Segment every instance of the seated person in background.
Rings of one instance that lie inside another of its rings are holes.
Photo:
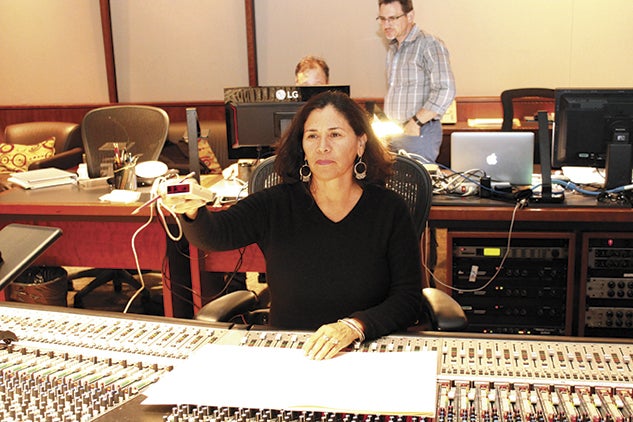
[[[297,63],[295,70],[295,85],[325,85],[329,84],[329,68],[326,62],[321,58],[314,56],[305,56]]]
[[[421,304],[422,273],[419,244],[407,206],[400,196],[384,186],[391,169],[392,157],[373,134],[367,113],[345,93],[328,91],[311,98],[297,114],[277,149],[275,167],[284,183],[252,194],[225,210],[210,212],[198,202],[183,203],[173,208],[180,216],[187,240],[204,250],[230,250],[257,243],[266,258],[268,283],[271,296],[270,323],[277,329],[316,330],[303,347],[310,359],[328,359],[356,340],[373,339],[410,326],[417,320]]]

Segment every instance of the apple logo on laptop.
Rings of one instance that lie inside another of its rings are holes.
[[[492,166],[497,165],[498,161],[496,153],[492,153],[486,157],[486,160],[487,164]]]

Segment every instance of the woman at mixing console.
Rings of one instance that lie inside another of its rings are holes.
[[[392,158],[372,132],[367,114],[344,93],[325,92],[310,99],[298,113],[279,143],[274,167],[285,183],[252,194],[224,211],[211,212],[194,201],[176,206],[188,241],[205,250],[230,250],[257,242],[266,259],[267,279],[271,296],[270,322],[275,328],[316,330],[304,346],[305,355],[313,359],[330,358],[356,340],[372,339],[405,328],[415,322],[420,309],[421,295],[421,270],[419,244],[406,204],[396,193],[383,186],[391,168]]]

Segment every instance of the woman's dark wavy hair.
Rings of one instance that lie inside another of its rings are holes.
[[[371,127],[368,113],[363,110],[359,105],[346,94],[338,91],[326,91],[311,98],[296,114],[290,126],[282,136],[277,147],[277,155],[274,165],[276,171],[286,183],[299,182],[299,169],[304,164],[305,156],[302,145],[305,121],[314,110],[322,109],[329,105],[333,106],[337,111],[343,115],[357,136],[367,135],[367,141],[362,159],[367,164],[367,177],[359,183],[369,183],[384,185],[387,178],[392,172],[393,157],[375,135]]]

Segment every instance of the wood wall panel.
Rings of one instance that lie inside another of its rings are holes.
[[[123,103],[114,104],[106,103],[101,104],[59,105],[51,105],[41,106],[37,105],[15,106],[0,106],[0,126],[2,129],[9,124],[32,121],[67,121],[80,123],[86,113],[92,109],[105,106],[116,105],[123,105]],[[196,107],[200,120],[224,120],[224,103],[219,101],[213,102],[189,103],[145,103],[148,105],[152,105],[163,108],[168,114],[171,121],[177,122],[186,121],[186,109],[189,107]]]
[[[450,167],[450,136],[452,132],[460,130],[473,130],[466,125],[469,118],[502,118],[502,108],[499,97],[456,97],[456,105],[458,121],[456,125],[444,125],[444,137],[437,162]],[[0,124],[3,129],[6,124],[37,120],[47,120],[70,121],[80,123],[83,116],[86,112],[93,108],[106,105],[90,104],[92,105],[64,106],[27,106],[19,107],[15,106],[7,107],[0,106]],[[196,107],[199,120],[224,121],[225,117],[224,110],[224,103],[219,101],[213,102],[185,103],[155,103],[151,104],[162,108],[168,113],[171,122],[186,122],[186,107]],[[382,107],[384,101],[380,98],[360,98],[355,100],[363,107],[370,101]],[[515,116],[523,116],[520,102]],[[525,105],[529,105],[533,102],[527,101]],[[3,134],[0,130],[0,139]]]
[[[41,120],[68,121],[80,123],[84,115],[91,109],[114,104],[81,104],[79,105],[50,105],[0,106],[0,127],[3,128],[9,124],[21,122]],[[174,102],[170,103],[145,103],[163,108],[174,122],[186,122],[186,107],[196,107],[200,120],[224,120],[224,103],[220,101],[211,101],[209,102],[181,103]],[[458,97],[456,100],[458,120],[463,121],[473,117],[502,117],[501,105],[498,97]],[[371,101],[382,107],[383,103],[383,98],[357,98],[356,101],[364,108],[365,103]]]

